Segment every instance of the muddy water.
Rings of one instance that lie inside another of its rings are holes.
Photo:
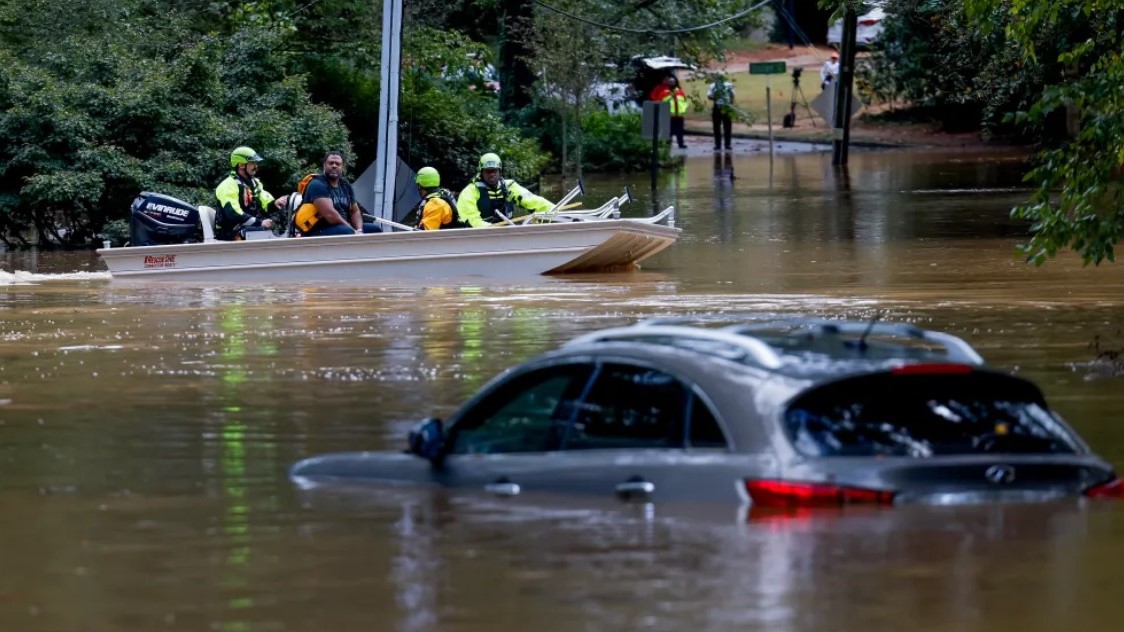
[[[859,152],[845,173],[835,172],[823,154],[690,158],[684,171],[665,178],[629,212],[643,214],[675,202],[684,238],[637,273],[476,286],[424,287],[388,283],[362,287],[180,287],[112,283],[90,254],[0,255],[0,567],[0,630],[871,630],[1116,629],[1124,609],[1113,587],[1124,581],[1124,509],[1114,504],[843,512],[746,523],[733,507],[626,508],[539,499],[518,503],[408,489],[297,491],[284,476],[287,466],[306,455],[341,449],[398,449],[412,420],[446,413],[498,371],[580,333],[653,315],[744,312],[902,319],[962,335],[993,364],[1031,378],[1102,455],[1124,466],[1124,377],[1096,351],[1124,349],[1124,268],[1087,269],[1067,258],[1029,269],[1012,255],[1024,228],[1007,219],[1007,209],[1024,196],[1015,156]],[[588,184],[593,201],[616,193],[626,180],[604,179]]]

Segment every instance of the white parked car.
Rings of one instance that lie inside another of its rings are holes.
[[[883,2],[867,2],[869,11],[858,16],[856,38],[857,48],[869,48],[878,44],[882,34],[886,15]],[[841,47],[842,35],[842,20],[838,20],[829,26],[827,37],[827,43],[837,48]]]

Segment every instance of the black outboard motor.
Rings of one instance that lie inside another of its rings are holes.
[[[164,245],[186,243],[196,243],[204,241],[199,210],[194,205],[167,195],[150,192],[141,192],[131,205],[130,224],[130,237],[132,246]]]

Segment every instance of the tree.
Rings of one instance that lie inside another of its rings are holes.
[[[132,200],[140,190],[156,190],[199,203],[210,201],[212,186],[229,170],[228,152],[237,145],[251,145],[268,158],[267,189],[293,184],[327,147],[348,148],[346,130],[333,110],[311,103],[302,76],[287,74],[274,57],[279,35],[269,30],[245,30],[233,36],[200,36],[183,15],[145,13],[152,3],[121,1],[108,6],[96,3],[64,2],[74,32],[42,42],[20,41],[18,29],[2,29],[0,52],[0,222],[0,238],[9,243],[27,244],[26,235],[33,231],[41,242],[78,246],[91,243],[107,221],[126,217]],[[58,7],[58,3],[28,5],[42,13],[29,16],[28,24],[47,23]],[[0,20],[2,27],[10,25],[5,14]]]
[[[1058,64],[1065,72],[1049,83],[1034,104],[1012,117],[1017,121],[1043,126],[1049,117],[1063,114],[1070,123],[1071,137],[1036,154],[1034,167],[1025,178],[1038,187],[1027,202],[1012,209],[1013,216],[1031,221],[1032,238],[1019,248],[1028,260],[1040,265],[1063,249],[1072,248],[1088,264],[1114,260],[1114,248],[1124,227],[1124,149],[1120,142],[1124,135],[1124,9],[1119,0],[966,0],[965,5],[974,26],[984,32],[1003,32],[1026,64]],[[1042,33],[1054,34],[1051,46],[1042,46]]]

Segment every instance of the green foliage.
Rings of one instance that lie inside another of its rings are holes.
[[[1063,249],[1073,249],[1086,264],[1114,260],[1114,249],[1124,229],[1124,152],[1120,140],[1124,136],[1124,13],[1118,0],[966,0],[965,5],[972,26],[986,33],[1001,34],[1008,40],[1021,63],[1060,68],[1056,77],[1050,77],[1036,101],[1012,117],[1013,121],[1041,126],[1052,117],[1066,121],[1069,137],[1056,146],[1044,149],[1036,158],[1036,166],[1025,178],[1038,188],[1028,201],[1012,210],[1013,216],[1031,222],[1032,239],[1019,248],[1028,261],[1040,265]],[[1051,45],[1043,45],[1044,33]]]
[[[623,172],[644,170],[650,167],[652,141],[643,139],[641,132],[641,115],[637,113],[610,114],[605,111],[595,110],[586,115],[583,122],[585,141],[584,159],[587,166],[593,171],[618,171]],[[661,155],[665,160],[669,145],[661,143]]]
[[[858,67],[856,73],[861,92],[867,100],[903,100],[932,112],[949,131],[982,129],[987,135],[1020,133],[1024,129],[1010,126],[1006,115],[1028,106],[1039,95],[1049,74],[1056,71],[1030,60],[1022,60],[1000,31],[974,29],[968,20],[962,0],[932,0],[920,3],[909,0],[888,0],[881,49],[865,64]],[[1038,39],[1040,46],[1052,46],[1057,33],[1042,33]],[[996,15],[997,20],[1010,20],[1007,16]]]
[[[48,48],[0,49],[0,192],[0,235],[36,231],[41,239],[75,246],[90,243],[108,220],[126,217],[131,201],[140,190],[156,190],[202,204],[211,200],[211,187],[227,173],[230,148],[248,144],[268,158],[262,173],[272,191],[291,183],[329,147],[347,147],[347,134],[334,111],[311,104],[301,76],[287,76],[272,55],[277,43],[275,33],[245,30],[236,37],[210,37],[193,34],[186,21],[173,16],[131,17],[129,29],[112,22],[99,25],[100,13],[85,14],[89,27],[54,40]]]

